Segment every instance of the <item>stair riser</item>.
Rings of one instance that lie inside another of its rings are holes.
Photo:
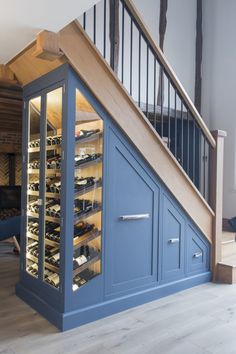
[[[234,268],[234,267],[222,264],[218,264],[217,269],[217,281],[220,283],[231,284],[236,283],[236,268]]]

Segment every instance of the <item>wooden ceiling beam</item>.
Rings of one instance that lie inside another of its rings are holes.
[[[0,82],[7,84],[17,84],[17,81],[14,74],[11,70],[10,68],[3,64],[0,64]]]
[[[55,33],[50,31],[44,30],[37,35],[36,44],[36,49],[33,53],[33,56],[40,59],[51,61],[53,61],[60,58],[63,54],[59,47],[59,43],[58,34]]]

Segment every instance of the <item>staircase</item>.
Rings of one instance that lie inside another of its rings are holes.
[[[226,231],[222,231],[222,259],[220,263],[219,261],[218,268],[218,281],[221,282],[227,283],[229,284],[236,283],[236,236],[235,232]]]
[[[119,36],[121,40],[119,62],[116,64],[116,28],[112,27],[110,19],[118,14],[110,13],[108,1],[102,0],[79,19],[65,27],[57,34],[45,31],[39,35],[38,39],[8,64],[22,85],[26,84],[67,62],[71,65],[117,125],[126,135],[147,163],[188,215],[211,245],[213,279],[224,281],[228,276],[227,272],[220,271],[223,267],[221,261],[223,166],[223,148],[225,133],[217,130],[212,135],[156,43],[131,0],[119,0]],[[224,242],[223,247],[232,247],[236,242],[228,235]],[[128,37],[130,44],[125,43]],[[29,75],[25,69],[31,70]]]

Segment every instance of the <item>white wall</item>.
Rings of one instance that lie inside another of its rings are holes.
[[[73,20],[82,13],[99,1],[100,0],[42,0],[38,1],[30,0],[8,0],[1,2],[0,21],[0,63],[5,63],[13,57],[26,46],[35,39],[36,36],[40,31],[45,29],[57,32],[63,27]]]
[[[194,96],[195,66],[195,49],[196,27],[196,0],[168,0],[167,25],[164,48],[164,52],[167,59],[175,71],[178,77],[192,100]],[[158,31],[159,33],[159,14],[160,0],[133,0],[135,4],[142,16],[146,24],[150,29],[152,34],[157,41],[159,41]]]
[[[226,130],[228,135],[225,141],[224,168],[224,217],[230,218],[236,215],[236,119],[235,115],[236,93],[236,47],[234,42],[236,30],[236,0],[230,0],[224,1],[220,0],[203,0],[204,19],[203,28],[204,39],[203,62],[203,92],[202,99],[203,115],[206,119],[211,129],[219,129]]]
[[[195,66],[196,6],[196,0],[169,0],[167,16],[167,28],[164,47],[164,52],[167,59],[173,67],[176,73],[189,95],[193,100],[194,94]],[[143,20],[151,32],[155,40],[159,43],[159,26],[160,0],[133,0]],[[124,85],[129,92],[130,84],[130,17],[125,13],[124,64]],[[138,82],[139,44],[138,33],[134,25],[133,30],[133,37],[132,86],[133,90],[132,95],[135,100],[138,101]],[[147,47],[143,40],[141,46],[141,102],[146,104],[146,83]],[[97,29],[96,44],[102,53],[104,44],[103,33],[104,18],[103,13],[103,1],[97,4]],[[154,64],[153,57],[149,52],[149,94],[148,103],[154,105]],[[86,31],[93,40],[93,11],[92,9],[87,13],[86,26]],[[110,55],[109,32],[109,21],[107,16],[106,29],[107,27],[106,48],[106,58],[109,63]],[[122,36],[120,32],[120,50],[119,71],[118,75],[121,79]],[[170,105],[174,108],[174,91],[172,88],[170,93],[171,99]],[[165,98],[164,105],[167,105],[167,80],[165,80]],[[122,9],[120,6],[120,29],[122,25]],[[159,69],[157,66],[156,78],[156,82],[158,82]],[[177,101],[177,108],[180,109],[180,101]],[[107,14],[109,13],[109,5],[107,0]],[[83,17],[78,19],[83,23]]]

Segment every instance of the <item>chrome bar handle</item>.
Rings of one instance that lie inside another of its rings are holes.
[[[196,252],[198,253],[194,253],[193,256],[195,258],[203,257],[202,256],[202,252]]]
[[[151,216],[148,214],[134,214],[132,215],[122,215],[118,218],[122,221],[136,220],[147,219]]]
[[[173,239],[169,239],[168,242],[168,243],[172,244],[177,243],[179,243],[180,239],[179,241],[179,238],[171,238]]]

